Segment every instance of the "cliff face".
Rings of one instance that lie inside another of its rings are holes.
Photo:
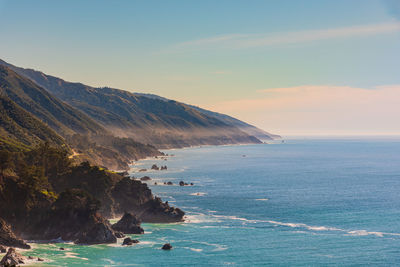
[[[25,249],[29,249],[31,247],[30,246],[26,244],[26,242],[21,239],[16,237],[12,230],[11,226],[2,219],[0,217],[0,244],[5,246],[16,247]]]
[[[67,241],[86,244],[109,243],[116,242],[116,234],[106,218],[122,215],[125,211],[134,213],[141,220],[145,222],[175,222],[182,221],[184,213],[179,209],[171,207],[154,196],[146,184],[140,182],[96,166],[92,166],[86,162],[76,166],[72,164],[65,151],[47,145],[43,145],[33,150],[21,153],[12,153],[8,156],[0,155],[0,216],[6,223],[4,227],[0,227],[0,244],[10,240],[18,245],[17,236],[27,239],[33,239],[48,240],[60,238]],[[14,237],[8,224],[13,226]],[[4,175],[4,173],[14,173],[14,175]]]

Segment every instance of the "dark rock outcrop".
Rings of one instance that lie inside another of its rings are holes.
[[[153,170],[159,170],[160,168],[155,164],[153,164],[151,168]]]
[[[163,202],[160,198],[156,197],[150,201],[146,204],[147,208],[140,215],[140,217],[143,222],[156,223],[166,223],[179,222],[183,221],[184,212],[178,208],[171,207],[167,202]]]
[[[167,170],[167,166],[161,166],[160,170]]]
[[[145,176],[139,179],[142,181],[148,181],[152,179],[148,176]]]
[[[169,243],[167,243],[163,245],[161,249],[166,250],[171,250],[172,249],[172,245]]]
[[[6,247],[1,245],[0,246],[0,253],[6,253],[7,251]]]
[[[20,264],[24,264],[24,262],[25,258],[14,249],[16,248],[9,248],[6,255],[4,256],[0,262],[0,266],[19,266]]]
[[[30,247],[25,241],[21,239],[16,237],[12,230],[10,225],[0,218],[0,244],[5,246],[22,248],[25,249],[30,249]]]
[[[17,157],[22,158],[15,171],[16,176],[0,176],[0,215],[7,224],[12,225],[12,229],[0,223],[0,236],[3,240],[4,245],[29,248],[21,239],[16,243],[5,243],[9,242],[16,242],[16,236],[28,240],[47,240],[60,239],[82,244],[115,243],[123,235],[114,231],[106,218],[117,216],[127,212],[135,214],[137,218],[145,222],[169,223],[183,221],[184,212],[168,205],[153,195],[147,184],[141,182],[89,164],[85,162],[77,166],[71,166],[68,162],[68,154],[58,151],[47,146],[41,146],[37,149],[33,149]],[[11,235],[12,231],[16,235]]]
[[[111,227],[110,223],[97,212],[99,207],[100,203],[92,197],[87,192],[77,189],[69,190],[62,193],[54,204],[46,219],[41,223],[31,228],[26,234],[29,239],[40,240],[50,240],[60,238],[66,241],[72,241],[79,244],[89,244],[116,243],[117,239]]]
[[[184,186],[186,184],[182,181],[180,181],[179,184],[180,186]]]
[[[124,178],[118,182],[113,189],[112,195],[116,204],[116,213],[120,213],[129,212],[135,214],[142,222],[159,223],[170,223],[183,221],[184,212],[177,208],[171,207],[167,204],[162,202],[160,198],[153,196],[147,185],[138,181],[127,178]]]
[[[144,234],[144,230],[140,226],[141,222],[140,220],[136,218],[136,216],[131,213],[125,213],[123,217],[116,223],[112,225],[112,230],[121,232],[125,234]]]
[[[123,245],[129,245],[129,246],[134,244],[139,243],[139,240],[132,239],[128,237],[126,238],[125,238],[122,244]]]

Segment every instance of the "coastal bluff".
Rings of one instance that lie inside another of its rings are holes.
[[[65,153],[57,148],[42,145],[36,149],[20,154],[10,154],[10,167],[6,173],[14,173],[5,175],[0,172],[0,244],[9,247],[30,248],[22,239],[47,241],[54,240],[70,241],[79,244],[90,244],[113,243],[117,242],[117,237],[121,237],[119,232],[113,229],[107,218],[119,217],[128,212],[134,215],[138,225],[142,222],[150,222],[167,223],[183,221],[184,212],[178,208],[172,207],[154,195],[145,183],[103,168],[90,165],[87,161],[77,165],[72,164]]]

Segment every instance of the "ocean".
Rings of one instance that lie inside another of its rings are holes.
[[[132,170],[135,177],[150,176],[153,180],[147,182],[154,193],[172,205],[182,208],[187,214],[186,222],[174,224],[142,224],[146,234],[132,237],[140,240],[139,244],[122,248],[121,243],[110,245],[81,246],[70,244],[33,244],[33,250],[24,252],[28,255],[37,255],[47,260],[42,265],[51,266],[221,266],[225,265],[246,266],[400,266],[400,138],[363,138],[317,139],[288,139],[283,143],[256,145],[228,146],[211,146],[164,151],[174,155],[164,159],[150,159],[139,161]],[[168,170],[138,173],[134,170],[149,167],[154,164],[168,166]],[[164,251],[159,248],[168,241],[174,248],[170,251]],[[181,180],[195,185],[182,187],[178,185]],[[174,182],[172,186],[162,185],[169,181]],[[66,251],[60,251],[58,247],[65,247]]]

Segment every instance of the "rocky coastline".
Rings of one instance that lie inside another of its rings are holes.
[[[116,243],[118,238],[123,238],[127,234],[144,234],[141,222],[156,223],[169,223],[182,222],[185,213],[178,208],[172,206],[153,195],[147,184],[139,180],[133,179],[125,173],[119,173],[91,165],[87,161],[77,165],[73,165],[68,161],[68,157],[63,152],[51,147],[40,147],[36,150],[27,152],[23,155],[17,155],[19,161],[22,157],[24,162],[16,162],[14,169],[7,172],[0,172],[0,245],[10,248],[30,249],[30,246],[23,240],[32,240],[44,242],[62,241],[85,245]],[[4,258],[4,262],[17,262],[21,259],[14,250],[9,249]],[[108,219],[123,216],[117,223],[111,225]],[[135,244],[137,240],[127,240],[125,245]],[[1,263],[0,266],[8,266]]]

